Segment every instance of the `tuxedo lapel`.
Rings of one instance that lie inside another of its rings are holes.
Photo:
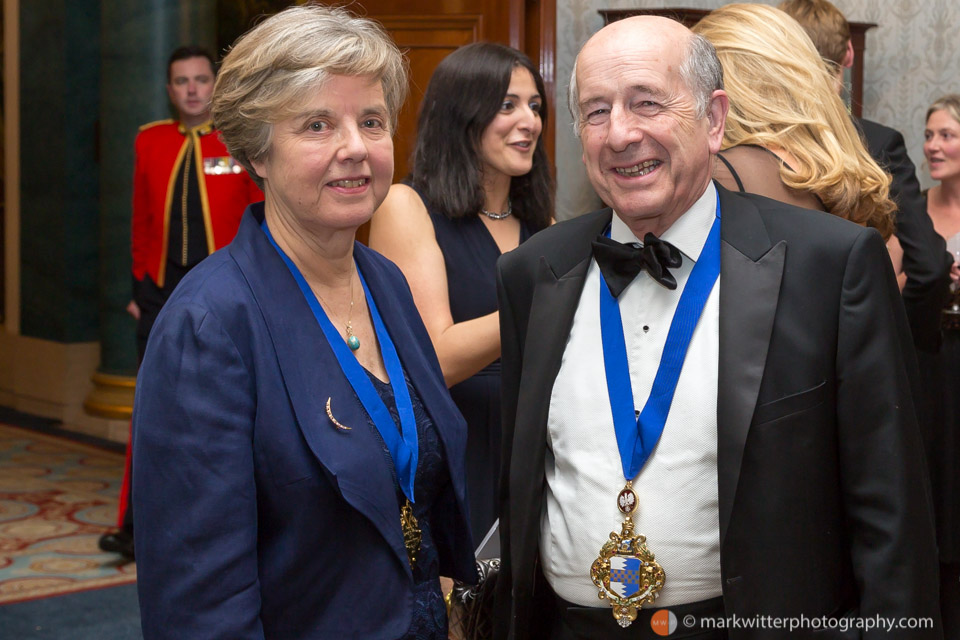
[[[555,246],[564,248],[562,252],[540,258],[535,285],[531,300],[522,360],[522,375],[517,404],[517,421],[512,448],[514,452],[524,452],[511,458],[511,478],[528,478],[523,482],[511,484],[511,544],[517,558],[535,558],[543,494],[542,481],[547,434],[547,422],[553,385],[558,373],[591,258],[591,243],[610,221],[612,212],[607,209],[583,217],[573,224],[567,222],[568,235],[556,241]]]
[[[349,504],[373,523],[409,572],[409,567],[399,525],[399,509],[394,490],[383,490],[394,485],[392,463],[382,444],[367,424],[367,415],[340,367],[333,352],[298,286],[280,257],[259,227],[259,222],[248,210],[243,219],[236,240],[230,247],[230,251],[250,285],[266,324],[291,404],[304,439],[313,454],[335,479],[335,485]],[[334,419],[351,430],[340,429],[328,417],[326,407],[328,400]],[[262,220],[262,204],[258,214]]]
[[[787,246],[783,240],[772,247],[758,211],[749,200],[734,195],[719,186],[721,208],[721,262],[718,394],[718,467],[720,538],[722,546],[728,527],[736,494],[744,447],[754,412],[763,375],[776,312]]]

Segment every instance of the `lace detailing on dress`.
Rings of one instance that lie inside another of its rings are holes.
[[[401,639],[405,640],[443,640],[447,638],[447,616],[439,582],[439,555],[434,542],[431,525],[432,505],[450,480],[443,446],[436,428],[426,411],[415,389],[404,376],[412,402],[417,427],[419,456],[415,479],[415,502],[413,509],[422,533],[420,552],[413,568],[413,592],[414,598],[411,627]],[[399,429],[399,418],[391,386],[368,373]],[[398,508],[398,527],[400,506],[405,499],[394,474]],[[368,419],[369,426],[376,434],[386,455],[390,455],[372,422]]]

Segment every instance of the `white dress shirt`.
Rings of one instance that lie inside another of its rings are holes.
[[[606,386],[599,317],[600,271],[595,261],[591,261],[550,400],[545,471],[547,481],[545,508],[541,516],[540,544],[542,569],[550,585],[560,597],[578,605],[604,607],[591,580],[589,569],[612,530],[619,534],[623,518],[615,502],[625,484]],[[659,443],[633,483],[639,506],[634,514],[635,534],[643,534],[665,573],[665,584],[654,606],[672,606],[721,596],[717,459],[717,391],[719,331],[719,278],[710,294],[689,346],[668,417]],[[684,256],[681,268],[671,270],[679,285],[672,292],[642,271],[619,297],[635,408],[641,411],[648,398],[681,293],[706,240],[716,212],[717,192],[712,181],[701,198],[660,237],[676,246]],[[616,213],[611,224],[611,238],[622,243],[639,241]]]

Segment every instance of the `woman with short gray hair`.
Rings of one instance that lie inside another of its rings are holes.
[[[240,39],[224,59],[213,97],[213,116],[228,149],[264,190],[265,202],[248,207],[234,242],[199,265],[177,288],[154,327],[139,376],[134,421],[136,543],[142,624],[145,638],[447,638],[447,621],[438,575],[473,581],[474,570],[463,479],[465,423],[448,395],[435,353],[400,271],[383,257],[355,242],[355,233],[385,198],[393,173],[393,131],[407,85],[403,56],[378,24],[341,10],[309,5],[289,9],[269,18]]]
[[[368,76],[378,78],[392,133],[407,92],[406,64],[396,46],[376,22],[352,16],[343,9],[327,9],[316,6],[301,6],[287,9],[240,38],[223,61],[218,75],[212,107],[213,116],[233,157],[247,168],[255,180],[262,181],[251,164],[268,152],[271,132],[275,123],[295,114],[303,104],[331,75]]]

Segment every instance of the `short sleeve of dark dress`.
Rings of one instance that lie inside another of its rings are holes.
[[[500,364],[497,360],[473,376],[451,388],[451,396],[465,418],[468,426],[466,470],[471,529],[474,541],[479,545],[497,518],[501,426],[500,421]],[[418,191],[429,214],[445,263],[450,308],[455,324],[497,312],[497,299],[495,263],[501,254],[495,241],[478,216],[452,219],[433,209]],[[520,243],[526,241],[536,230],[521,220]]]

